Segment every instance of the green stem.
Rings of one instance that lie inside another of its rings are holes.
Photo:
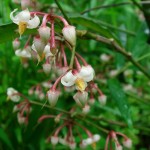
[[[71,70],[73,67],[75,54],[75,46],[73,46],[72,50],[72,54],[69,67],[70,67]]]
[[[42,103],[30,100],[29,102],[32,104],[38,105],[43,107],[44,105],[44,107],[52,109],[58,111],[68,114],[70,114],[70,113],[64,110],[54,107],[48,106],[50,105],[45,105]]]
[[[57,0],[55,0],[56,3],[58,7],[64,16],[64,17],[71,26],[71,23],[68,17],[64,11],[61,6]]]

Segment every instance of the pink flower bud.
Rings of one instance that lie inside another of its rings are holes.
[[[13,46],[14,50],[17,50],[18,49],[20,45],[20,41],[16,39],[16,40],[13,41]]]
[[[90,106],[89,105],[85,105],[82,110],[82,113],[86,115],[88,113],[89,113],[90,110]]]
[[[50,28],[46,26],[42,26],[44,27],[40,27],[38,30],[41,40],[42,38],[45,42],[46,40],[47,42],[50,37]]]
[[[21,6],[23,10],[26,9],[31,5],[30,0],[21,0]]]
[[[104,106],[106,103],[107,97],[104,95],[100,95],[98,98],[98,99],[100,103],[100,104]]]
[[[47,63],[46,63],[44,64],[43,65],[43,71],[46,73],[44,74],[49,74],[51,70],[51,64]]]
[[[65,26],[62,31],[64,38],[73,46],[77,45],[76,44],[76,31],[74,26],[68,25],[69,26]]]
[[[49,102],[52,107],[54,107],[56,104],[58,100],[58,98],[60,94],[60,92],[58,91],[50,90],[47,92],[48,100]]]
[[[132,143],[131,139],[126,139],[123,141],[123,145],[128,148],[131,148],[132,147]]]
[[[57,136],[51,136],[51,141],[52,145],[56,145],[57,144],[59,139],[58,138]]]

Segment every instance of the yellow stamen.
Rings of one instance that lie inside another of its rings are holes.
[[[96,150],[96,143],[95,142],[91,144],[93,145],[91,145],[93,149],[94,150]]]
[[[81,78],[77,78],[75,82],[75,83],[77,87],[80,91],[84,91],[86,87],[86,85],[85,81]]]
[[[19,22],[19,32],[20,36],[24,33],[27,27],[27,23],[25,22]]]

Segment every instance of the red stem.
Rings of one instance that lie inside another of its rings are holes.
[[[55,15],[51,15],[55,18],[56,18],[60,19],[63,23],[65,27],[69,25],[68,23],[63,17]]]

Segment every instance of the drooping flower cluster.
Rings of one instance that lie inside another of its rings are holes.
[[[94,134],[94,135],[85,127],[81,125],[77,122],[74,121],[76,120],[65,119],[65,121],[63,121],[62,125],[58,126],[52,136],[51,134],[47,139],[47,142],[49,142],[49,141],[55,146],[59,143],[63,145],[68,146],[71,150],[76,149],[77,145],[78,144],[79,144],[80,148],[84,149],[88,147],[89,146],[93,146],[91,147],[96,148],[96,141],[97,143],[100,139],[100,135],[98,134]],[[40,123],[44,120],[49,118],[54,119],[56,123],[60,122],[60,118],[61,120],[65,115],[62,113],[56,116],[52,115],[44,115],[39,118],[38,122]],[[83,133],[86,134],[87,138],[85,139],[77,132],[76,134],[73,127],[77,126],[82,129]],[[67,128],[67,132],[64,136],[64,137],[59,136],[60,133],[63,132],[64,128]],[[78,143],[77,142],[75,139],[73,134],[74,134],[80,138],[80,142]]]
[[[115,149],[118,150],[123,150],[123,148],[119,142],[117,136],[118,134],[118,136],[122,136],[124,138],[123,142],[123,146],[129,149],[132,147],[132,140],[130,139],[125,135],[119,132],[111,131],[110,131],[107,137],[105,146],[105,150],[108,150],[108,143],[110,142],[111,145],[112,143],[111,139],[114,141],[115,145]]]
[[[105,105],[107,98],[102,92],[94,81],[95,72],[92,66],[86,62],[84,58],[79,54],[75,52],[76,42],[76,30],[74,26],[68,24],[68,23],[63,17],[52,14],[40,12],[29,12],[28,8],[25,7],[29,4],[22,4],[25,8],[24,10],[15,15],[14,15],[17,11],[17,9],[11,12],[10,17],[13,22],[18,25],[18,31],[21,37],[25,33],[26,29],[38,29],[36,33],[29,35],[29,36],[23,48],[21,46],[21,38],[16,38],[13,42],[13,47],[15,51],[15,55],[20,58],[24,66],[28,67],[28,61],[32,59],[33,60],[42,63],[42,70],[51,80],[32,86],[28,92],[30,96],[34,94],[37,99],[43,100],[46,96],[51,107],[54,107],[57,103],[62,90],[60,83],[63,85],[65,92],[70,92],[76,91],[72,99],[75,99],[76,105],[82,108],[82,117],[90,111],[90,106],[93,105],[96,99],[100,102],[101,105]],[[77,126],[81,128],[86,134],[88,138],[77,136],[81,138],[78,144],[81,148],[85,148],[89,145],[95,147],[95,143],[100,140],[100,136],[97,134],[93,134],[86,128],[77,122],[69,116],[68,116],[63,120],[63,124],[58,127],[53,134],[47,139],[54,145],[60,143],[67,146],[71,149],[75,149],[77,144],[73,135],[74,127]],[[17,116],[19,124],[27,124],[31,110],[30,104],[30,100],[24,99],[22,102],[14,107],[14,111],[17,112]],[[20,99],[20,95],[14,88],[9,88],[7,92],[8,98],[17,103]],[[47,118],[54,118],[56,123],[60,122],[61,116],[64,114],[60,114],[55,117],[54,115],[44,115],[38,119],[40,123]],[[59,19],[64,25],[61,33],[56,33],[54,24],[56,19]],[[59,137],[59,133],[63,130],[65,126],[67,129],[67,134],[63,137]],[[125,140],[124,143],[128,148],[131,142]],[[44,93],[42,86],[48,89],[47,94]],[[66,51],[69,49],[72,54],[70,59],[70,57]],[[75,110],[77,106],[73,106],[72,110]],[[102,60],[106,59],[104,55]],[[40,24],[40,20],[43,22]],[[117,147],[121,146],[117,144]],[[109,134],[109,139],[111,136]],[[69,64],[68,62],[70,60]]]
[[[86,62],[82,56],[75,52],[75,57],[72,53],[72,58],[69,67],[68,62],[67,56],[65,50],[65,46],[69,45],[70,51],[74,51],[76,44],[76,31],[74,26],[69,25],[65,19],[60,16],[39,12],[29,12],[28,8],[14,16],[14,14],[17,10],[15,9],[10,15],[10,17],[14,23],[16,23],[19,27],[19,34],[21,35],[25,32],[26,28],[32,29],[33,28],[37,28],[39,25],[38,33],[32,36],[30,35],[23,49],[19,48],[20,44],[19,39],[14,39],[13,45],[15,50],[15,54],[20,57],[23,63],[26,63],[28,59],[33,59],[41,62],[45,61],[42,66],[44,71],[48,76],[52,72],[57,76],[59,75],[54,84],[47,93],[47,97],[49,102],[51,106],[55,106],[57,102],[60,95],[60,90],[56,89],[58,84],[61,81],[65,89],[75,87],[77,92],[73,97],[77,105],[83,109],[83,113],[88,113],[90,109],[90,104],[94,103],[94,92],[90,89],[95,89],[99,94],[98,99],[103,106],[106,102],[106,97],[96,85],[93,81],[95,74],[94,70],[91,65]],[[54,23],[55,19],[59,19],[63,22],[64,26],[62,32],[63,38],[60,36],[56,36],[55,33]],[[40,25],[40,21],[38,15],[43,16],[42,24]],[[88,100],[88,93],[90,93],[90,100]],[[82,66],[79,62],[79,59],[82,63]],[[50,27],[49,24],[47,24],[50,23]],[[32,40],[33,37],[33,42]],[[65,43],[64,41],[65,38]]]

